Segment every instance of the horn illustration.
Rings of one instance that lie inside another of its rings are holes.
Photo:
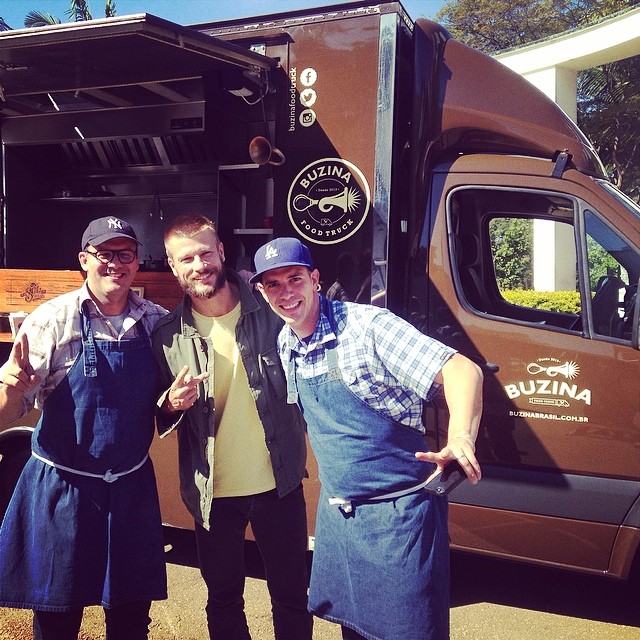
[[[349,208],[349,193],[348,188],[345,187],[341,193],[331,196],[324,197],[319,201],[318,206],[321,212],[326,213],[332,210],[334,206],[340,207],[345,214]]]
[[[356,192],[345,187],[342,192],[332,196],[328,196],[318,199],[314,199],[304,194],[300,194],[295,197],[293,201],[293,207],[299,211],[304,211],[317,204],[318,209],[323,213],[328,213],[336,206],[346,213],[359,203],[359,196]]]
[[[261,136],[256,136],[251,141],[249,145],[249,154],[253,162],[259,165],[270,164],[274,166],[279,166],[285,163],[285,156],[280,150],[272,146],[266,138]]]

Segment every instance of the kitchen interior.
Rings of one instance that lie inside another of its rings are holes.
[[[180,213],[199,213],[211,217],[218,226],[230,267],[250,269],[252,252],[272,234],[273,180],[269,141],[274,138],[275,102],[273,60],[183,28],[180,50],[148,37],[166,25],[145,15],[140,31],[145,35],[114,32],[109,50],[101,38],[91,39],[85,34],[76,34],[73,49],[58,32],[54,43],[33,40],[13,47],[0,42],[0,75],[4,98],[0,110],[4,174],[2,268],[76,270],[81,233],[92,218],[113,215],[131,222],[143,243],[139,256],[141,272],[169,272],[161,237],[169,222]],[[102,56],[117,46],[128,47],[128,73],[117,73],[118,57],[105,61]],[[83,46],[101,65],[88,71],[80,65],[78,53]],[[248,146],[257,137],[259,148],[252,161]],[[184,46],[186,35],[197,40],[192,49]],[[76,66],[74,75],[64,63]],[[200,52],[207,45],[207,56]]]

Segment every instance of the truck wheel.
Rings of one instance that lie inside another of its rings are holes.
[[[28,438],[14,438],[0,444],[0,523],[1,523],[21,472],[26,462],[30,456],[30,442]]]
[[[636,551],[636,555],[634,559],[630,573],[629,579],[629,583],[640,588],[640,548]]]

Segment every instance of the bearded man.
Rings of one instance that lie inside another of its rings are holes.
[[[301,482],[306,462],[305,427],[298,408],[287,404],[285,380],[276,349],[276,338],[283,323],[269,308],[259,293],[253,293],[237,273],[225,267],[224,247],[217,234],[214,223],[205,216],[188,214],[175,218],[163,236],[170,267],[186,294],[181,305],[156,325],[152,339],[164,390],[159,399],[157,417],[161,437],[177,428],[181,493],[185,505],[194,518],[200,570],[208,589],[207,620],[211,640],[250,640],[243,600],[245,577],[244,548],[245,529],[250,523],[263,560],[271,599],[276,640],[312,640],[312,616],[307,612],[306,511]]]

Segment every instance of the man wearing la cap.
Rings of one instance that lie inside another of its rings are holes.
[[[307,247],[295,238],[278,238],[259,248],[255,256],[256,273],[251,277],[275,313],[286,323],[279,336],[279,352],[287,377],[289,403],[299,403],[306,421],[322,484],[316,524],[314,554],[308,608],[318,616],[342,625],[343,639],[394,640],[446,640],[449,636],[449,578],[446,498],[432,496],[423,490],[426,480],[436,471],[457,458],[473,485],[482,477],[474,449],[482,407],[482,375],[475,363],[422,333],[384,308],[330,300],[318,293],[319,276]],[[447,445],[439,452],[423,452],[422,400],[432,398],[442,386],[450,414]]]
[[[166,598],[166,578],[161,521],[153,468],[147,452],[153,436],[157,369],[150,342],[151,328],[167,311],[129,291],[138,267],[137,248],[141,244],[130,224],[112,215],[92,221],[83,234],[78,261],[87,278],[82,288],[45,302],[24,320],[8,360],[0,370],[0,425],[11,423],[35,406],[43,412],[32,438],[32,455],[25,465],[0,530],[0,606],[34,609],[34,637],[39,640],[76,640],[85,606],[100,605],[105,609],[106,640],[141,640],[148,637],[150,601]]]

